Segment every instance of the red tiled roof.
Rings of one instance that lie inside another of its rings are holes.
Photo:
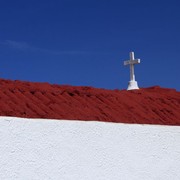
[[[33,118],[65,119],[74,120],[93,120],[109,122],[134,123],[143,124],[152,124],[175,125],[180,125],[180,93],[173,89],[167,89],[158,87],[154,87],[131,91],[121,90],[108,90],[89,87],[80,87],[56,85],[51,85],[47,83],[34,83],[18,81],[13,81],[0,79],[0,116],[11,116]]]

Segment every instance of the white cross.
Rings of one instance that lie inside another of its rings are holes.
[[[140,59],[135,59],[134,56],[134,52],[130,52],[130,60],[124,61],[124,65],[130,65],[130,79],[127,90],[139,89],[137,82],[138,81],[135,81],[134,66],[135,64],[139,64],[140,63]]]

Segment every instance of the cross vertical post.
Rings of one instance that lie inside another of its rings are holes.
[[[134,56],[134,52],[130,52],[130,60],[124,61],[124,65],[130,65],[130,81],[129,81],[127,90],[130,90],[139,89],[137,82],[136,80],[135,82],[135,77],[134,66],[135,64],[139,64],[140,63],[140,59],[135,59]]]

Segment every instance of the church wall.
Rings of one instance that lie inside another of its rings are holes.
[[[112,123],[59,120],[28,119],[9,117],[0,117],[0,179],[11,180],[21,179],[32,180],[40,179],[47,180],[51,179],[56,180],[114,180],[138,180],[142,179],[151,180],[180,180],[180,127],[176,126],[165,126],[143,125]]]

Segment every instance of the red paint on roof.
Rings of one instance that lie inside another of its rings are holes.
[[[36,83],[17,81],[13,81],[0,79],[0,116],[10,116],[32,118],[64,119],[73,120],[93,120],[109,122],[134,123],[141,124],[151,124],[174,125],[180,125],[180,93],[173,89],[161,88],[157,86],[143,89],[130,91],[122,90],[108,90],[89,87],[80,87],[56,85],[51,85],[47,83]]]

